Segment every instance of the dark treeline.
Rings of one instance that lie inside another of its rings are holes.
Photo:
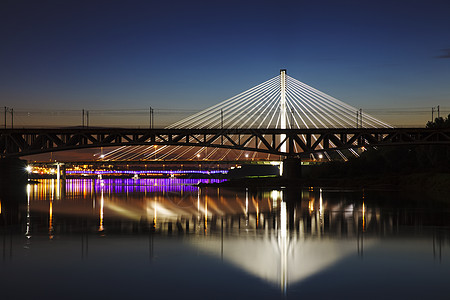
[[[434,122],[430,121],[426,124],[426,127],[429,128],[450,128],[450,114],[445,118],[441,117],[435,118]]]

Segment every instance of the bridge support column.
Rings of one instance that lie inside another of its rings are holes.
[[[61,178],[63,181],[64,183],[66,179],[66,165],[64,164],[62,164],[60,170],[61,168]]]
[[[15,224],[19,224],[20,220],[20,206],[25,204],[27,200],[26,188],[25,187],[29,178],[26,170],[27,162],[23,160],[12,158],[0,158],[0,215],[4,225]]]
[[[282,169],[283,167],[282,177],[292,179],[297,178],[301,178],[301,160],[296,158],[287,158],[283,160],[283,162]]]
[[[26,169],[27,163],[26,161],[14,158],[2,158],[0,161],[0,188],[9,189],[9,188],[23,184],[26,184],[28,176]]]

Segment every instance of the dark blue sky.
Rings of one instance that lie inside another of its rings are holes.
[[[151,106],[157,108],[205,108],[277,75],[280,68],[287,68],[289,75],[357,107],[369,108],[450,106],[450,4],[446,1],[205,1],[39,1],[3,0],[0,5],[0,104],[18,109],[72,109],[145,108]]]

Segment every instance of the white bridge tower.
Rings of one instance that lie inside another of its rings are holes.
[[[280,128],[282,129],[286,129],[286,76],[286,69],[281,69],[280,72]],[[280,151],[286,153],[287,151],[286,146],[286,142],[284,142],[281,146]],[[285,139],[286,135],[281,133],[280,137],[281,141]]]

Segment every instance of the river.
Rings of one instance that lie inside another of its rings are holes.
[[[120,299],[142,298],[271,299],[325,298],[400,299],[447,299],[450,294],[450,206],[447,195],[430,195],[392,191],[343,190],[311,187],[307,189],[281,188],[274,190],[238,188],[197,187],[196,183],[209,181],[204,179],[172,179],[120,179],[110,180],[72,179],[60,184],[55,180],[42,180],[37,184],[29,185],[13,199],[1,198],[0,223],[1,234],[0,292],[2,299]]]

